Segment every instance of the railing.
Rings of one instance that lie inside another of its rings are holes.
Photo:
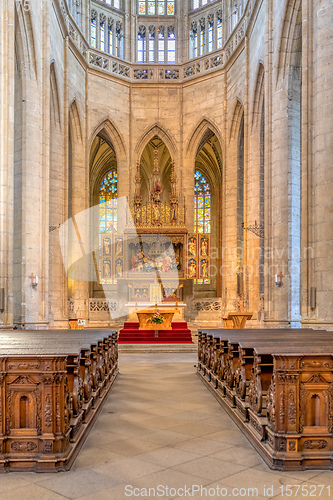
[[[162,82],[183,82],[220,69],[226,65],[243,40],[250,21],[256,0],[250,0],[247,5],[243,15],[238,24],[226,42],[224,48],[215,51],[187,62],[181,65],[137,64],[130,63],[101,51],[90,48],[81,31],[77,28],[64,3],[61,0],[61,9],[67,24],[70,39],[90,67],[124,79],[133,82],[141,81]]]

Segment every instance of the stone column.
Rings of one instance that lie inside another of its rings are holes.
[[[1,153],[0,158],[0,288],[4,289],[4,309],[2,313],[0,310],[0,329],[11,327],[13,323],[13,291],[12,287],[13,269],[12,249],[13,239],[13,159],[14,125],[13,107],[14,95],[14,69],[15,65],[14,48],[14,2],[7,0],[0,0],[0,59],[1,63],[0,78],[0,149]]]
[[[314,49],[313,86],[314,127],[313,134],[314,139],[313,152],[313,184],[314,200],[313,217],[314,229],[313,233],[314,241],[314,274],[312,286],[316,287],[316,320],[317,326],[333,329],[333,213],[332,204],[333,182],[333,171],[331,158],[333,154],[333,72],[332,68],[333,52],[332,34],[333,18],[332,4],[330,0],[322,0],[318,2],[313,2],[314,37],[313,44]]]

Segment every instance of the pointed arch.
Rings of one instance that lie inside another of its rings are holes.
[[[207,141],[211,136],[215,135],[218,139],[222,150],[223,141],[219,130],[217,126],[210,120],[203,118],[195,128],[188,143],[187,150],[187,154],[188,154],[195,158],[202,147]]]
[[[257,74],[255,93],[254,95],[253,110],[252,127],[258,124],[261,114],[262,106],[264,98],[264,67],[262,63],[263,62],[259,62],[259,66]]]
[[[61,128],[61,111],[58,87],[58,81],[56,73],[55,64],[52,60],[50,67],[50,94],[51,110],[51,114],[50,118],[54,120],[57,125]]]
[[[168,149],[172,158],[176,158],[178,153],[177,148],[174,141],[168,131],[164,128],[156,124],[151,127],[145,130],[137,144],[135,148],[134,153],[136,159],[140,159],[144,149],[151,139],[157,136],[164,142]]]
[[[24,7],[23,2],[15,2],[16,9],[15,24],[15,43],[21,56],[21,60],[24,64],[26,71],[30,78],[37,78],[37,68],[35,44],[35,39],[30,9],[26,10]]]
[[[95,128],[90,137],[89,150],[90,150],[93,142],[97,135],[103,138],[110,146],[114,148],[117,158],[121,159],[125,159],[126,155],[125,145],[122,137],[116,126],[107,118]]]
[[[72,133],[75,132],[76,138],[76,140],[82,143],[83,137],[81,123],[80,115],[76,99],[74,99],[69,109],[69,123],[72,129]]]
[[[284,20],[281,31],[278,60],[277,83],[280,78],[284,78],[289,69],[295,30],[297,26],[297,20],[302,4],[302,0],[288,0],[285,11]],[[302,29],[302,22],[299,28]]]
[[[244,114],[244,107],[240,100],[237,97],[237,101],[236,103],[231,126],[230,135],[230,140],[237,137],[238,131],[241,124],[241,121]]]

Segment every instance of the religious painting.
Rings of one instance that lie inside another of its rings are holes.
[[[200,256],[203,257],[208,257],[210,253],[210,245],[209,236],[207,235],[200,237]]]
[[[188,240],[188,254],[189,258],[198,256],[197,255],[197,237],[195,236],[190,236]]]
[[[209,277],[209,260],[207,259],[202,259],[200,262],[200,278],[203,279],[208,279]]]
[[[111,262],[107,260],[104,260],[103,263],[103,277],[104,279],[111,278]]]
[[[111,239],[108,237],[104,238],[103,239],[103,255],[106,256],[111,256]]]
[[[139,299],[140,301],[142,297],[142,293],[140,289],[141,288],[135,288],[133,291],[132,301],[133,300],[135,302],[139,301]]]
[[[123,238],[119,237],[118,236],[115,240],[115,253],[116,257],[124,256],[123,255]]]
[[[197,263],[196,259],[193,259],[193,258],[188,261],[188,278],[193,279],[197,278]]]
[[[115,263],[115,270],[116,278],[123,278],[123,263],[122,259],[117,259]]]

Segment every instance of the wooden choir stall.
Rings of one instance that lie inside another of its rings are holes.
[[[208,387],[252,443],[271,468],[276,470],[333,469],[333,345],[332,332],[308,330],[304,329],[296,330],[234,330],[222,329],[199,331],[198,364],[198,375]]]

